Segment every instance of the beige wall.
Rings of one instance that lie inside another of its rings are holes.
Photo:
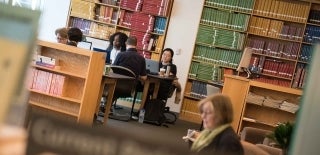
[[[174,59],[174,63],[177,65],[178,71],[177,75],[182,86],[184,90],[184,88],[187,78],[194,45],[198,26],[204,1],[205,0],[174,0],[174,3],[170,21],[166,39],[165,46],[171,48],[175,51]],[[178,104],[174,104],[174,95],[173,98],[169,99],[167,103],[171,110],[176,112],[180,112],[181,102]],[[180,50],[180,55],[176,52]]]

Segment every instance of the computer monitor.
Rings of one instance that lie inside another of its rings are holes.
[[[93,51],[100,52],[102,52],[106,53],[106,62],[104,63],[109,64],[111,63],[110,60],[110,52],[108,52],[108,51],[104,49],[96,48],[94,46]]]
[[[83,42],[78,42],[77,47],[85,49],[91,50],[92,44],[92,42],[82,41]]]

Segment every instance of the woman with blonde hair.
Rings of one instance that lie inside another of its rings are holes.
[[[233,112],[231,100],[228,96],[220,94],[215,95],[211,95],[199,102],[198,106],[200,111],[203,122],[203,126],[204,130],[200,132],[200,133],[196,138],[191,147],[191,151],[195,152],[199,154],[210,154],[221,155],[219,154],[228,155],[243,155],[244,151],[240,142],[239,138],[232,128],[230,124],[232,123],[233,119]]]

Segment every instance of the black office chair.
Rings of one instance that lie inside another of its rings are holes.
[[[128,76],[133,77],[135,78],[131,80],[125,79],[118,79],[114,93],[113,100],[114,103],[116,103],[116,100],[119,98],[131,97],[136,96],[136,92],[135,90],[137,82],[136,74],[129,69],[125,67],[119,66],[110,66],[111,69],[114,73]],[[131,118],[131,114],[130,112],[130,116],[116,115],[118,114],[114,111],[112,115],[109,115],[109,118],[124,121],[129,121]]]

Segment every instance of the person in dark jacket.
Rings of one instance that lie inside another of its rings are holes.
[[[230,98],[225,95],[220,94],[216,95],[211,95],[199,102],[198,106],[200,111],[203,122],[203,126],[204,130],[200,132],[200,133],[196,138],[191,147],[191,151],[192,151],[198,154],[203,154],[226,155],[243,155],[244,151],[239,139],[237,135],[234,131],[230,124],[233,120],[233,113],[232,104]]]

